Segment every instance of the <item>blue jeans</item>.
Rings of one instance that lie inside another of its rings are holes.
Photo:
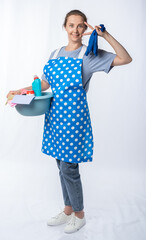
[[[65,206],[72,206],[73,211],[77,212],[78,211],[82,211],[84,207],[83,204],[83,194],[81,181],[79,171],[79,165],[78,163],[74,163],[64,162],[60,160],[56,159],[59,170],[59,174],[62,188],[64,202]]]

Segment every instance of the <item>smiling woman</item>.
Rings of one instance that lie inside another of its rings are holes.
[[[58,166],[64,202],[64,210],[56,216],[48,220],[48,225],[51,226],[67,223],[64,232],[69,233],[75,232],[84,226],[86,223],[84,212],[83,193],[81,180],[79,172],[79,164],[82,163],[92,162],[93,158],[93,146],[94,148],[93,134],[91,121],[86,94],[89,88],[89,82],[94,72],[105,71],[103,72],[109,73],[113,66],[130,63],[132,59],[123,46],[106,31],[102,32],[99,25],[94,28],[88,24],[85,14],[78,10],[68,12],[63,25],[68,35],[68,45],[54,50],[51,54],[49,59],[45,65],[43,70],[42,81],[42,90],[46,90],[51,86],[54,97],[51,103],[50,110],[45,113],[43,138],[42,143],[42,152],[56,159],[57,166]],[[92,33],[95,29],[100,37],[103,37],[112,46],[116,53],[112,53],[98,48],[98,54],[96,57],[91,51],[86,57],[85,53],[87,48],[82,42],[82,37]],[[86,34],[85,32],[88,26],[92,31]],[[13,91],[14,95],[17,91]],[[31,87],[26,88],[31,90]]]

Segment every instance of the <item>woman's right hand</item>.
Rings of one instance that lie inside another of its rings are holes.
[[[15,91],[11,91],[7,94],[7,98],[11,95],[20,95],[21,94],[21,90],[13,90]]]

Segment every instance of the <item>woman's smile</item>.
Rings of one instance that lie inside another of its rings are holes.
[[[78,37],[80,35],[78,34],[73,33],[72,36],[74,37]]]

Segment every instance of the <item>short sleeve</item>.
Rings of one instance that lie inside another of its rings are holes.
[[[47,82],[48,82],[48,81],[45,76],[44,73],[43,73],[41,77],[41,79]]]
[[[116,54],[110,52],[104,51],[106,50],[99,49],[98,52],[98,56],[96,56],[92,53],[90,53],[89,60],[89,66],[91,74],[92,74],[99,71],[103,71],[107,73],[109,73],[109,71],[114,67],[112,66],[111,65],[113,61],[116,56]]]
[[[41,79],[47,82],[49,81],[46,79],[44,72],[41,77]],[[48,58],[48,62],[53,56],[56,50],[54,50],[50,55],[49,60]]]

